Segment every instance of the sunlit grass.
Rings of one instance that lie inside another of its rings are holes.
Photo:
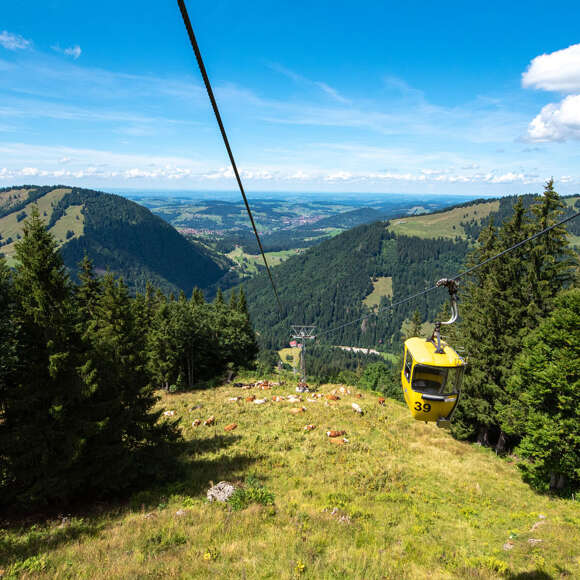
[[[295,383],[264,391],[227,387],[185,394],[162,394],[161,405],[175,411],[188,444],[184,459],[189,464],[186,477],[162,489],[150,489],[134,494],[126,505],[95,515],[4,529],[0,535],[0,566],[8,574],[42,578],[410,578],[498,578],[534,573],[526,578],[580,577],[580,503],[537,495],[523,484],[513,461],[501,459],[489,450],[456,441],[446,432],[411,419],[404,406],[388,400],[384,407],[377,404],[377,396],[354,389],[335,403],[302,401],[307,410],[298,416],[287,411],[297,404],[229,402],[230,397],[254,394],[259,398],[293,393]],[[243,482],[250,475],[274,496],[274,505],[254,505],[236,512],[225,505],[206,502],[205,493],[213,481]],[[332,445],[324,432],[330,429],[346,429],[349,442],[342,446]],[[216,416],[215,425],[192,427],[193,420]],[[351,403],[356,401],[364,410],[362,418],[351,410]],[[223,427],[234,422],[239,426],[228,434]],[[316,424],[316,430],[304,431],[305,424]],[[326,393],[335,387],[326,384],[321,390]],[[533,545],[528,540],[542,540]]]

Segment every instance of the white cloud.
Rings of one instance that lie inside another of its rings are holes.
[[[12,51],[29,49],[32,45],[32,42],[19,35],[10,33],[7,31],[2,31],[0,34],[0,45],[6,49]]]
[[[71,47],[61,48],[58,44],[51,47],[54,51],[70,56],[75,60],[79,58],[82,53],[82,50],[79,45],[75,45]]]
[[[570,94],[561,101],[545,105],[540,112],[529,124],[527,132],[527,140],[535,142],[562,142],[573,139],[580,139],[580,51],[580,44],[574,44],[565,49],[541,55],[533,59],[528,69],[522,76],[522,86]]]
[[[538,56],[532,60],[527,71],[522,74],[522,83],[523,87],[570,93],[580,92],[580,44],[575,44],[565,49]]]
[[[551,103],[543,107],[541,111],[530,123],[528,129],[528,140],[536,142],[560,141],[565,141],[569,139],[580,139],[580,95],[570,95],[559,103]]]

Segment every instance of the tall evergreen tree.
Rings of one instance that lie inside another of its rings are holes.
[[[23,363],[3,401],[4,415],[2,443],[4,447],[1,453],[8,459],[14,488],[4,493],[4,499],[27,502],[40,502],[52,498],[66,498],[73,493],[78,482],[78,460],[86,443],[83,434],[84,425],[85,391],[83,382],[77,371],[80,361],[80,338],[76,332],[71,286],[54,238],[47,231],[35,207],[29,219],[24,222],[23,237],[16,245],[17,264],[14,275],[14,287],[19,303],[12,321],[21,330]]]
[[[127,287],[122,281],[116,281],[107,273],[102,282],[103,289],[94,315],[88,322],[86,337],[90,343],[93,362],[86,375],[98,386],[92,391],[91,406],[94,412],[93,420],[98,422],[98,428],[88,442],[85,458],[86,471],[90,485],[101,493],[119,490],[137,481],[146,474],[150,476],[160,475],[168,457],[163,451],[166,443],[177,438],[175,427],[167,423],[157,424],[161,412],[152,410],[156,400],[146,367],[146,355],[142,329],[137,326]]]
[[[454,420],[453,431],[459,438],[475,438],[482,444],[495,446],[499,452],[509,443],[501,427],[498,415],[503,407],[511,401],[507,386],[514,360],[521,350],[524,335],[535,327],[540,316],[550,310],[556,291],[572,278],[572,266],[564,233],[557,228],[547,241],[540,237],[537,242],[505,255],[475,273],[472,281],[466,284],[462,306],[462,319],[459,328],[459,341],[463,343],[470,360],[465,377],[463,395]],[[520,198],[514,206],[512,217],[505,221],[499,233],[491,223],[480,235],[480,247],[471,254],[469,264],[474,265],[511,246],[553,223],[558,216],[559,201],[549,181],[544,196],[532,209],[531,216],[527,215]]]
[[[503,407],[500,417],[503,429],[510,435],[522,439],[516,451],[523,460],[518,466],[523,470],[525,479],[541,491],[551,489],[561,493],[580,490],[580,407],[577,403],[580,397],[580,289],[575,288],[560,294],[556,299],[556,307],[546,319],[524,340],[524,348],[515,361],[513,372],[508,384],[511,401]]]

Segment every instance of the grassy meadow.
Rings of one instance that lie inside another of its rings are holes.
[[[382,297],[385,296],[392,299],[393,293],[393,286],[392,277],[377,277],[377,279],[372,281],[373,286],[373,290],[363,301],[364,304],[371,308],[379,305]]]
[[[395,219],[390,222],[389,230],[396,234],[426,238],[436,238],[440,237],[453,239],[457,236],[465,239],[466,235],[460,222],[468,222],[473,219],[478,220],[488,217],[490,213],[498,211],[499,207],[499,201],[490,201],[466,207],[460,207],[438,213],[406,217],[402,219]]]
[[[8,214],[0,219],[0,230],[4,239],[13,238],[13,243],[3,246],[0,250],[9,260],[11,266],[14,262],[12,258],[15,251],[15,243],[22,232],[24,220],[18,221],[17,216],[23,211],[30,217],[34,204],[38,208],[41,218],[48,222],[52,215],[53,209],[64,196],[72,190],[64,188],[59,188],[51,191],[37,200],[26,205],[22,210]],[[75,237],[81,237],[84,232],[84,216],[82,212],[82,206],[70,206],[49,231],[54,235],[59,245],[63,244],[67,241],[66,237],[67,231],[72,231]],[[5,197],[15,192],[5,192]],[[21,190],[25,193],[29,190]]]
[[[580,577],[580,502],[537,495],[524,484],[512,459],[500,459],[492,451],[456,441],[434,426],[413,421],[401,404],[391,401],[379,406],[377,395],[352,389],[339,400],[293,403],[272,401],[272,396],[293,393],[295,382],[269,390],[243,390],[230,386],[184,394],[161,393],[160,405],[176,414],[167,420],[178,420],[186,441],[187,476],[162,488],[144,489],[120,504],[97,504],[84,512],[62,514],[57,518],[4,523],[0,533],[0,568],[4,578],[317,578],[432,578],[539,578]],[[211,484],[222,480],[251,483],[267,501],[246,506],[207,502],[205,493]],[[345,430],[348,443],[334,445],[326,435],[328,429]],[[264,404],[228,399],[252,394],[270,400]],[[194,421],[212,416],[216,416],[214,425],[193,427]],[[365,410],[362,417],[352,411],[351,402],[356,402]],[[303,406],[307,410],[295,416],[288,409]],[[237,429],[225,433],[224,426],[236,422]],[[336,387],[323,384],[321,392],[327,393]],[[317,425],[311,432],[303,429],[307,423]]]

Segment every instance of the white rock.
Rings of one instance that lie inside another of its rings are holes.
[[[222,481],[217,484],[209,489],[207,493],[207,499],[211,502],[216,501],[225,502],[232,496],[236,489],[234,485],[228,482]]]

